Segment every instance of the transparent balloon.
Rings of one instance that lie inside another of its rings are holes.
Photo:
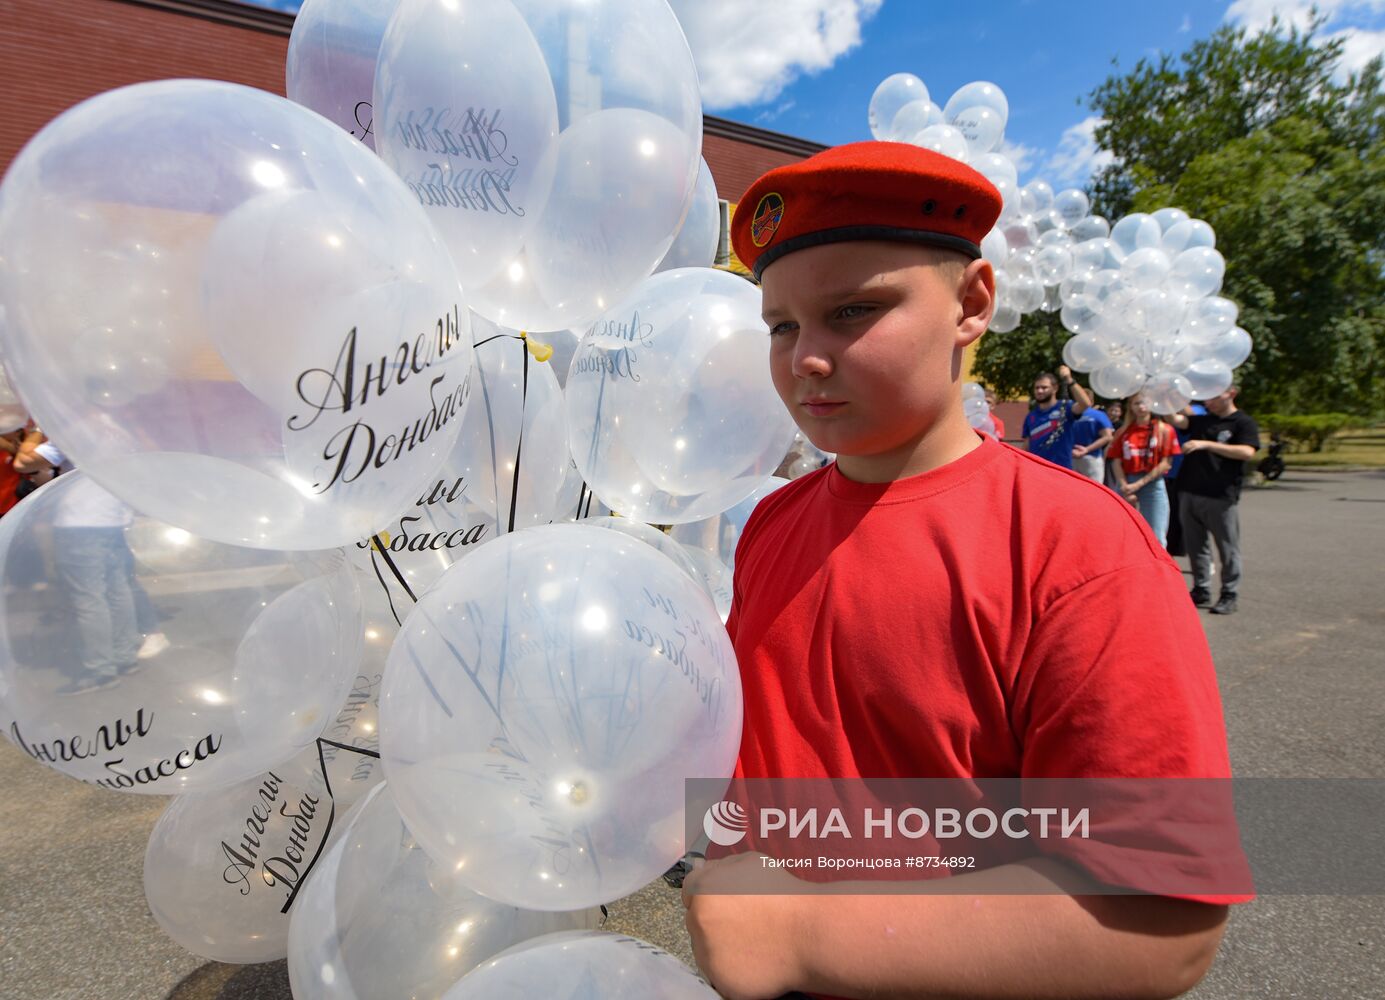
[[[1186,299],[1182,295],[1159,288],[1151,288],[1137,294],[1133,300],[1132,323],[1151,337],[1170,337],[1178,330],[1187,307]]]
[[[715,182],[705,160],[700,158],[700,165],[691,205],[672,245],[655,269],[655,273],[680,267],[711,267],[715,262],[721,230],[721,211]]]
[[[1151,216],[1160,226],[1162,232],[1166,234],[1175,224],[1189,219],[1188,214],[1179,208],[1165,207],[1154,212]]]
[[[1079,335],[1070,339],[1064,344],[1062,354],[1064,363],[1076,371],[1086,373],[1102,367],[1112,360],[1110,353],[1102,341],[1089,335]]]
[[[558,106],[544,56],[520,13],[506,0],[489,3],[441,3],[436,0],[399,0],[381,43],[373,93],[375,145],[382,159],[403,179],[447,243],[463,285],[472,292],[517,253],[542,216],[554,182],[559,128]]]
[[[941,110],[929,100],[917,100],[903,106],[895,116],[890,127],[890,135],[902,137],[911,137],[931,125],[943,123]]]
[[[278,960],[287,956],[290,916],[301,886],[328,833],[333,805],[321,780],[298,768],[278,768],[227,789],[177,796],[159,817],[150,836],[144,859],[144,890],[151,914],[167,935],[190,952],[222,963],[249,964]]]
[[[675,957],[637,939],[608,933],[588,931],[548,935],[510,948],[468,975],[445,994],[443,1000],[520,1000],[540,996],[560,1000],[717,1000],[718,995]]]
[[[1037,279],[1046,286],[1055,286],[1060,284],[1073,269],[1073,255],[1066,247],[1054,245],[1042,246],[1033,261]]]
[[[1233,369],[1244,363],[1250,355],[1253,345],[1249,333],[1241,327],[1235,327],[1218,336],[1205,346],[1204,352],[1209,359],[1216,360]]]
[[[223,788],[247,779],[312,746],[342,704],[361,659],[361,597],[343,552],[296,553],[225,546],[135,513],[81,472],[67,472],[40,489],[0,520],[0,709],[12,741],[31,757],[90,784],[115,790],[164,795]]]
[[[1034,215],[1045,213],[1054,207],[1054,193],[1051,186],[1046,182],[1041,180],[1030,182],[1021,189],[1022,207],[1027,214]]]
[[[1007,293],[1010,297],[1010,301],[1024,314],[1038,309],[1044,300],[1044,286],[1040,280],[1029,275],[1023,274],[1015,277],[1008,285]]]
[[[998,112],[986,106],[975,106],[959,110],[954,116],[945,121],[956,128],[967,141],[970,156],[975,156],[990,152],[1001,142],[1006,121]]]
[[[1196,400],[1207,400],[1226,392],[1232,385],[1234,378],[1231,368],[1221,361],[1213,358],[1207,358],[1195,362],[1182,372],[1191,389],[1189,395]]]
[[[951,121],[967,109],[978,107],[989,108],[999,116],[1002,130],[1008,121],[1009,106],[1004,92],[995,84],[985,81],[974,81],[958,89],[949,99],[943,110],[944,120]]]
[[[733,598],[733,582],[732,569],[711,553],[701,549],[690,547],[685,547],[688,558],[698,569],[703,588],[711,596],[720,619],[724,623],[728,620]]]
[[[8,309],[4,350],[36,418],[74,463],[138,510],[209,539],[274,549],[319,549],[350,543],[404,504],[436,469],[457,434],[469,361],[460,291],[450,259],[413,196],[368,149],[308,109],[266,93],[213,81],[175,80],[123,88],[86,101],[50,122],[12,164],[0,196],[0,297]],[[115,379],[91,379],[93,362],[112,370]]]
[[[915,102],[928,102],[929,96],[927,88],[917,76],[907,73],[896,73],[884,79],[877,87],[872,96],[868,110],[868,122],[873,137],[878,140],[897,141],[904,138],[893,131],[893,124],[896,116],[905,106]]]
[[[1186,378],[1178,373],[1164,371],[1150,377],[1141,391],[1147,398],[1154,413],[1164,415],[1176,414],[1187,407],[1192,397],[1192,387]]]
[[[746,523],[760,501],[773,492],[788,483],[788,479],[772,476],[743,500],[716,516],[699,521],[674,526],[670,532],[671,538],[688,548],[699,548],[713,555],[729,568],[734,569],[736,547]]]
[[[666,557],[620,533],[577,525],[531,528],[497,539],[448,571],[421,598],[402,628],[389,659],[381,700],[382,760],[400,814],[426,851],[468,887],[499,902],[543,910],[578,909],[629,894],[667,869],[684,851],[684,778],[730,776],[739,747],[742,705],[736,659],[708,594]]]
[[[559,137],[552,190],[521,250],[493,250],[494,276],[472,290],[472,309],[514,330],[549,330],[586,325],[652,272],[670,248],[694,196],[702,142],[701,102],[695,66],[680,25],[665,0],[514,0],[543,55],[558,104]],[[506,40],[495,41],[501,56],[509,54]]]
[[[1032,222],[1027,219],[1020,219],[1005,225],[1002,231],[1012,254],[1036,244],[1040,235]]]
[[[1077,189],[1066,189],[1055,194],[1053,207],[1058,210],[1066,226],[1070,229],[1075,226],[1088,214],[1090,207],[1090,201],[1085,192]]]
[[[381,40],[398,0],[304,0],[294,19],[286,60],[286,91],[288,98],[325,116],[373,151],[372,92]]]
[[[1090,334],[1102,328],[1102,315],[1098,301],[1092,296],[1084,294],[1076,294],[1064,303],[1060,313],[1060,320],[1064,328],[1075,334]]]
[[[994,182],[1000,179],[1006,180],[1013,187],[1018,187],[1018,172],[1012,159],[1004,154],[996,152],[988,152],[975,157],[972,162],[972,166],[979,172]]]
[[[983,239],[981,244],[982,256],[996,267],[1003,267],[1009,255],[1009,247],[1003,231],[999,229],[992,229]]]
[[[768,335],[760,314],[760,291],[734,274],[707,269],[681,269],[654,276],[602,317],[584,337],[570,369],[566,397],[571,453],[585,482],[612,510],[645,522],[667,524],[704,519],[739,502],[774,472],[794,435],[794,427],[771,382],[767,364]]]
[[[1215,295],[1190,302],[1180,333],[1191,342],[1205,345],[1211,343],[1234,327],[1239,314],[1239,308],[1230,300]]]
[[[1022,319],[1020,311],[1010,303],[1004,302],[998,302],[987,329],[997,333],[1008,333],[1018,328]]]
[[[1170,272],[1172,264],[1167,255],[1156,247],[1148,247],[1135,250],[1126,257],[1121,266],[1122,277],[1134,290],[1141,291],[1156,288],[1162,284]]]
[[[1211,226],[1201,220],[1186,219],[1175,223],[1162,236],[1161,245],[1164,251],[1172,257],[1176,257],[1187,250],[1199,247],[1214,248],[1216,241],[1215,234]]]
[[[610,530],[642,542],[666,556],[694,581],[702,583],[702,570],[688,557],[685,547],[670,535],[650,525],[624,517],[601,515],[579,519],[576,523],[589,527]]]
[[[1046,313],[1055,313],[1061,310],[1063,303],[1059,286],[1054,285],[1045,287],[1043,300],[1040,305],[1040,310]]]
[[[1097,215],[1091,215],[1083,218],[1071,226],[1071,234],[1076,242],[1092,239],[1104,239],[1110,236],[1110,225],[1104,217]]]
[[[969,155],[969,146],[966,138],[961,131],[953,126],[944,124],[929,125],[912,138],[913,144],[936,151],[951,158],[966,162]]]
[[[580,339],[580,333],[570,330],[559,330],[540,333],[528,332],[529,340],[538,342],[553,351],[546,361],[561,387],[565,387],[568,372]]]
[[[1209,247],[1195,247],[1181,252],[1174,260],[1167,281],[1170,287],[1176,289],[1186,298],[1193,299],[1212,295],[1221,290],[1225,269],[1225,261],[1219,252]]]
[[[1134,213],[1119,220],[1111,229],[1110,239],[1122,254],[1122,259],[1142,249],[1160,248],[1162,244],[1163,234],[1158,222],[1145,213]]]
[[[465,479],[467,497],[503,531],[550,522],[557,516],[560,490],[568,469],[567,424],[563,395],[551,366],[535,361],[527,341],[514,332],[478,320],[472,403],[456,448],[446,467]]]
[[[1091,390],[1101,397],[1109,399],[1125,398],[1139,390],[1147,379],[1142,365],[1131,359],[1123,358],[1111,362],[1093,371],[1090,376]]]
[[[522,910],[486,899],[461,884],[422,850],[399,816],[388,787],[378,787],[343,822],[343,832],[321,858],[290,912],[288,938],[288,973],[293,995],[298,1000],[381,1000],[398,997],[438,997],[461,976],[503,950],[528,939],[564,930],[597,928],[601,919],[600,910],[548,913]]]
[[[0,367],[0,434],[10,433],[24,427],[28,421],[27,409],[15,392],[4,369]]]

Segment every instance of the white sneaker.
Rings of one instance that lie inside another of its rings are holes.
[[[163,632],[157,632],[146,635],[137,653],[137,659],[142,660],[153,658],[169,648],[170,642]]]

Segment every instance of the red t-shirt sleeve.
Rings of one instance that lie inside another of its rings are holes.
[[[1036,606],[1035,623],[1017,681],[1013,721],[1022,745],[1022,778],[1230,778],[1230,769],[1220,697],[1207,641],[1176,566],[1152,554],[1128,566],[1101,575]],[[1104,882],[1212,903],[1240,902],[1252,898],[1250,878],[1230,805],[1229,781],[1120,783],[1140,800],[1099,830],[1091,843],[1062,842],[1052,848]],[[1188,790],[1177,805],[1177,818],[1162,822],[1159,795],[1179,795]]]

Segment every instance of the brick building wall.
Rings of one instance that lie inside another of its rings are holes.
[[[4,170],[27,140],[55,116],[90,96],[131,83],[179,77],[198,77],[233,81],[283,95],[284,66],[293,16],[225,0],[0,0],[0,171]],[[704,152],[721,198],[734,204],[756,176],[772,167],[802,159],[823,146],[715,118],[705,119]]]

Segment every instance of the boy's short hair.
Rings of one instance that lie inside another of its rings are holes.
[[[732,220],[732,240],[736,254],[758,279],[769,264],[792,251],[835,242],[879,240],[908,243],[958,252],[973,261],[981,256],[980,243],[996,222],[1003,204],[999,192],[983,175],[959,161],[930,150],[904,143],[860,142],[831,148],[797,163],[771,170],[750,186]]]

